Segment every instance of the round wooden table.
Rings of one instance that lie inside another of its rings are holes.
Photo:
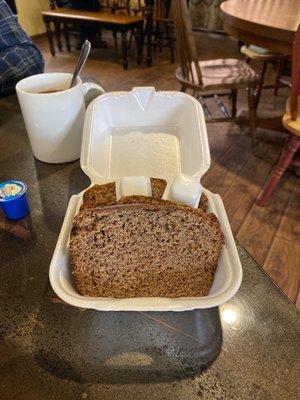
[[[291,55],[294,35],[300,24],[300,0],[229,0],[221,3],[221,15],[224,25],[224,30],[229,34],[238,38],[248,44],[254,44],[282,54]]]

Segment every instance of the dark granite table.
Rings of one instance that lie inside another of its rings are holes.
[[[243,283],[238,293],[231,301],[219,308],[181,313],[160,313],[100,312],[75,308],[60,301],[51,288],[48,278],[49,264],[70,196],[88,186],[88,180],[81,170],[78,162],[61,165],[44,164],[33,158],[15,96],[0,100],[0,179],[20,178],[28,182],[34,240],[26,241],[0,230],[0,336],[0,385],[1,399],[10,400],[26,399],[30,400],[119,399],[150,400],[239,399],[299,399],[299,364],[300,344],[299,313],[247,253],[239,246],[244,272]]]

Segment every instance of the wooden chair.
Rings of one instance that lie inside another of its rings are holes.
[[[144,0],[131,0],[130,3],[130,12],[134,14],[132,15],[143,15],[144,5]]]
[[[177,43],[179,56],[180,66],[176,71],[176,77],[181,84],[181,90],[185,92],[188,89],[192,90],[193,96],[199,99],[203,106],[207,122],[237,121],[242,119],[236,117],[237,108],[236,107],[238,89],[247,89],[248,93],[249,118],[253,144],[256,145],[256,110],[257,106],[256,93],[259,82],[259,76],[248,64],[243,61],[236,59],[220,59],[203,61],[199,61],[197,56],[190,18],[186,0],[172,0],[173,14],[177,36]],[[204,101],[204,97],[212,97],[216,98],[218,106],[224,115],[222,118],[213,118],[209,110]],[[225,95],[231,97],[232,103],[231,116],[219,97]],[[227,93],[222,93],[225,89]]]
[[[111,11],[112,13],[119,12],[124,12],[128,15],[130,15],[130,0],[113,0],[112,4],[111,5]]]
[[[277,164],[269,178],[262,193],[257,200],[257,204],[261,206],[265,204],[273,192],[284,173],[291,164],[300,168],[300,160],[295,160],[294,157],[297,152],[300,148],[300,93],[299,95],[300,87],[300,25],[296,34],[293,46],[292,61],[292,69],[291,92],[290,98],[288,99],[285,113],[282,120],[283,125],[290,133],[287,139]]]
[[[281,78],[284,62],[288,57],[281,54],[277,54],[272,52],[267,49],[258,46],[252,45],[245,45],[241,47],[241,53],[246,56],[245,60],[249,65],[251,61],[258,61],[262,63],[260,74],[260,80],[257,92],[257,103],[259,102],[261,95],[262,89],[267,89],[274,88],[274,94],[277,95],[278,93],[278,89],[281,87],[288,86],[285,84],[280,82],[280,76]],[[264,86],[264,80],[267,67],[269,63],[277,63],[277,67],[275,83],[270,85]]]

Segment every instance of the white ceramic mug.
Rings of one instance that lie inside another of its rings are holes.
[[[34,156],[41,161],[49,163],[61,163],[77,160],[80,156],[83,127],[85,112],[85,99],[90,90],[97,90],[100,94],[104,93],[104,89],[96,83],[83,83],[79,77],[75,86],[69,89],[72,75],[68,73],[45,73],[32,76],[19,81],[16,86],[16,90]],[[60,90],[60,91],[49,93],[41,93],[53,90]]]

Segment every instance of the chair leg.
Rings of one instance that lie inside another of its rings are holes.
[[[63,26],[63,30],[66,42],[66,46],[68,51],[70,52],[71,50],[70,40],[69,35],[69,31],[68,27],[66,23],[64,23]]]
[[[268,180],[262,194],[258,197],[257,203],[259,206],[263,206],[271,195],[282,176],[289,166],[295,154],[300,148],[300,138],[296,137],[295,135],[291,135],[290,139],[289,139],[284,147],[280,157],[279,161]]]
[[[253,151],[255,152],[256,149],[258,144],[257,137],[257,109],[256,92],[257,88],[252,86],[248,88],[248,98],[249,118],[250,128],[251,132],[252,144]]]
[[[264,82],[265,72],[266,74],[267,65],[268,61],[263,61],[262,67],[260,73],[260,79],[257,90],[256,95],[256,106],[257,108],[260,99],[263,86]]]
[[[55,32],[57,43],[57,44],[59,51],[62,51],[61,33],[61,23],[59,22],[55,22],[54,24],[55,28]]]
[[[51,28],[50,21],[46,20],[43,22],[45,22],[46,30],[49,44],[50,48],[50,51],[53,57],[55,54],[55,50],[53,40],[53,36]]]
[[[186,92],[187,88],[187,86],[183,84],[182,83],[180,91],[182,92]]]
[[[237,89],[232,89],[231,92],[232,105],[232,109],[231,111],[232,117],[236,117],[237,107]]]
[[[284,63],[285,60],[282,57],[278,62],[276,74],[276,85],[280,84],[279,83],[279,80],[281,76],[283,71]],[[277,96],[278,94],[279,87],[277,85],[274,90],[274,95]]]
[[[132,29],[130,34],[134,35],[136,43],[137,55],[137,64],[141,64],[142,60],[143,46],[143,23],[141,23],[137,28],[135,33]]]
[[[173,39],[171,35],[170,30],[168,23],[169,22],[165,22],[165,27],[167,42],[167,44],[170,50],[170,61],[173,65],[174,61],[174,46]]]

